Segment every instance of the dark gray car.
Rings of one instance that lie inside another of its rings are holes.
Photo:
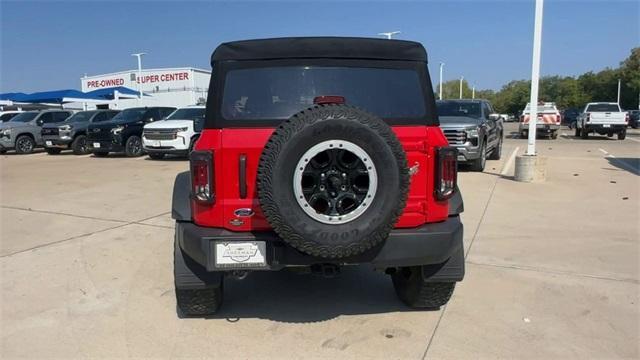
[[[32,152],[38,146],[42,146],[43,142],[41,136],[41,127],[46,124],[55,123],[60,123],[74,113],[68,110],[46,110],[42,111],[27,111],[15,116],[9,121],[0,124],[0,154],[10,150],[15,149],[16,153],[21,154],[27,154]]]
[[[498,160],[501,156],[503,137],[503,123],[499,115],[495,113],[490,103],[485,100],[445,100],[437,101],[437,105],[440,125],[450,145],[458,148],[458,162],[470,164],[474,171],[483,171],[486,163],[486,159]]]
[[[71,149],[75,155],[79,155],[88,154],[89,152],[87,141],[87,130],[90,124],[110,120],[120,111],[116,110],[94,110],[92,111],[84,111],[76,113],[61,123],[51,124],[47,124],[42,127],[42,137],[45,149],[49,155],[59,154],[62,150]]]

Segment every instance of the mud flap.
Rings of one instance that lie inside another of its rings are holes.
[[[201,265],[197,263],[182,251],[179,245],[179,242],[176,238],[175,242],[174,255],[174,276],[176,289],[196,289],[217,288],[222,286],[223,278],[223,273],[219,272],[209,272]]]

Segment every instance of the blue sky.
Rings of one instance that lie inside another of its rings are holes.
[[[0,92],[19,91],[25,92],[80,87],[80,77],[85,73],[91,75],[136,68],[132,52],[145,51],[144,68],[190,66],[208,69],[210,53],[220,42],[251,38],[319,35],[342,36],[372,36],[381,31],[401,30],[398,38],[420,41],[428,50],[432,80],[437,81],[439,60],[445,62],[445,80],[458,78],[462,75],[478,88],[498,89],[509,80],[530,78],[534,2],[530,1],[404,1],[365,2],[295,1],[179,2],[128,1],[114,2],[8,1],[0,0]],[[615,66],[628,55],[631,48],[640,46],[640,1],[570,1],[546,0],[545,7],[541,74],[573,75]]]

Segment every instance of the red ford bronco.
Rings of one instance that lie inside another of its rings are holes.
[[[213,52],[211,77],[204,129],[190,156],[190,171],[177,175],[173,193],[172,216],[176,221],[174,271],[178,313],[183,316],[201,316],[216,313],[222,302],[224,278],[242,278],[252,271],[306,269],[326,275],[336,274],[342,266],[368,263],[390,274],[398,297],[408,305],[417,308],[438,308],[449,300],[456,283],[464,277],[463,228],[459,215],[464,210],[457,184],[457,151],[449,146],[439,124],[424,46],[416,42],[357,38],[309,37],[241,41],[222,44]]]

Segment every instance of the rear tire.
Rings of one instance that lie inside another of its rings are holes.
[[[557,131],[556,131],[552,133],[550,137],[550,138],[555,140],[556,138],[557,140],[558,135]]]
[[[452,295],[455,287],[456,282],[427,282],[423,275],[421,266],[399,268],[392,276],[391,274],[395,291],[400,300],[412,308],[427,308],[436,309],[446,304]]]
[[[573,136],[578,137],[580,137],[581,136],[581,132],[579,127],[578,129],[577,125],[575,129],[575,135]]]
[[[472,171],[480,172],[484,171],[484,167],[485,169],[487,155],[486,154],[487,151],[486,146],[486,141],[483,141],[483,144],[481,150],[480,156],[479,158],[472,161],[471,166]]]
[[[175,289],[176,297],[177,307],[181,315],[189,317],[190,316],[203,316],[215,314],[222,304],[222,285],[217,288],[195,289]]]
[[[581,139],[588,139],[588,134],[589,134],[588,130],[583,127],[581,130]]]
[[[55,148],[46,148],[45,151],[50,155],[56,155],[61,153],[61,149]]]
[[[626,130],[623,130],[623,131],[617,134],[618,141],[619,140],[624,140],[626,137]]]
[[[87,139],[85,135],[78,135],[73,141],[71,145],[72,150],[75,155],[85,155],[89,153],[88,148]]]
[[[127,157],[138,157],[144,154],[143,153],[142,141],[140,137],[136,135],[132,135],[126,140],[125,147],[125,153]]]
[[[15,146],[15,150],[17,154],[28,154],[32,153],[36,145],[34,139],[27,135],[20,135],[16,140]]]
[[[149,153],[148,155],[151,159],[156,160],[162,160],[164,158],[165,154],[163,153]]]

